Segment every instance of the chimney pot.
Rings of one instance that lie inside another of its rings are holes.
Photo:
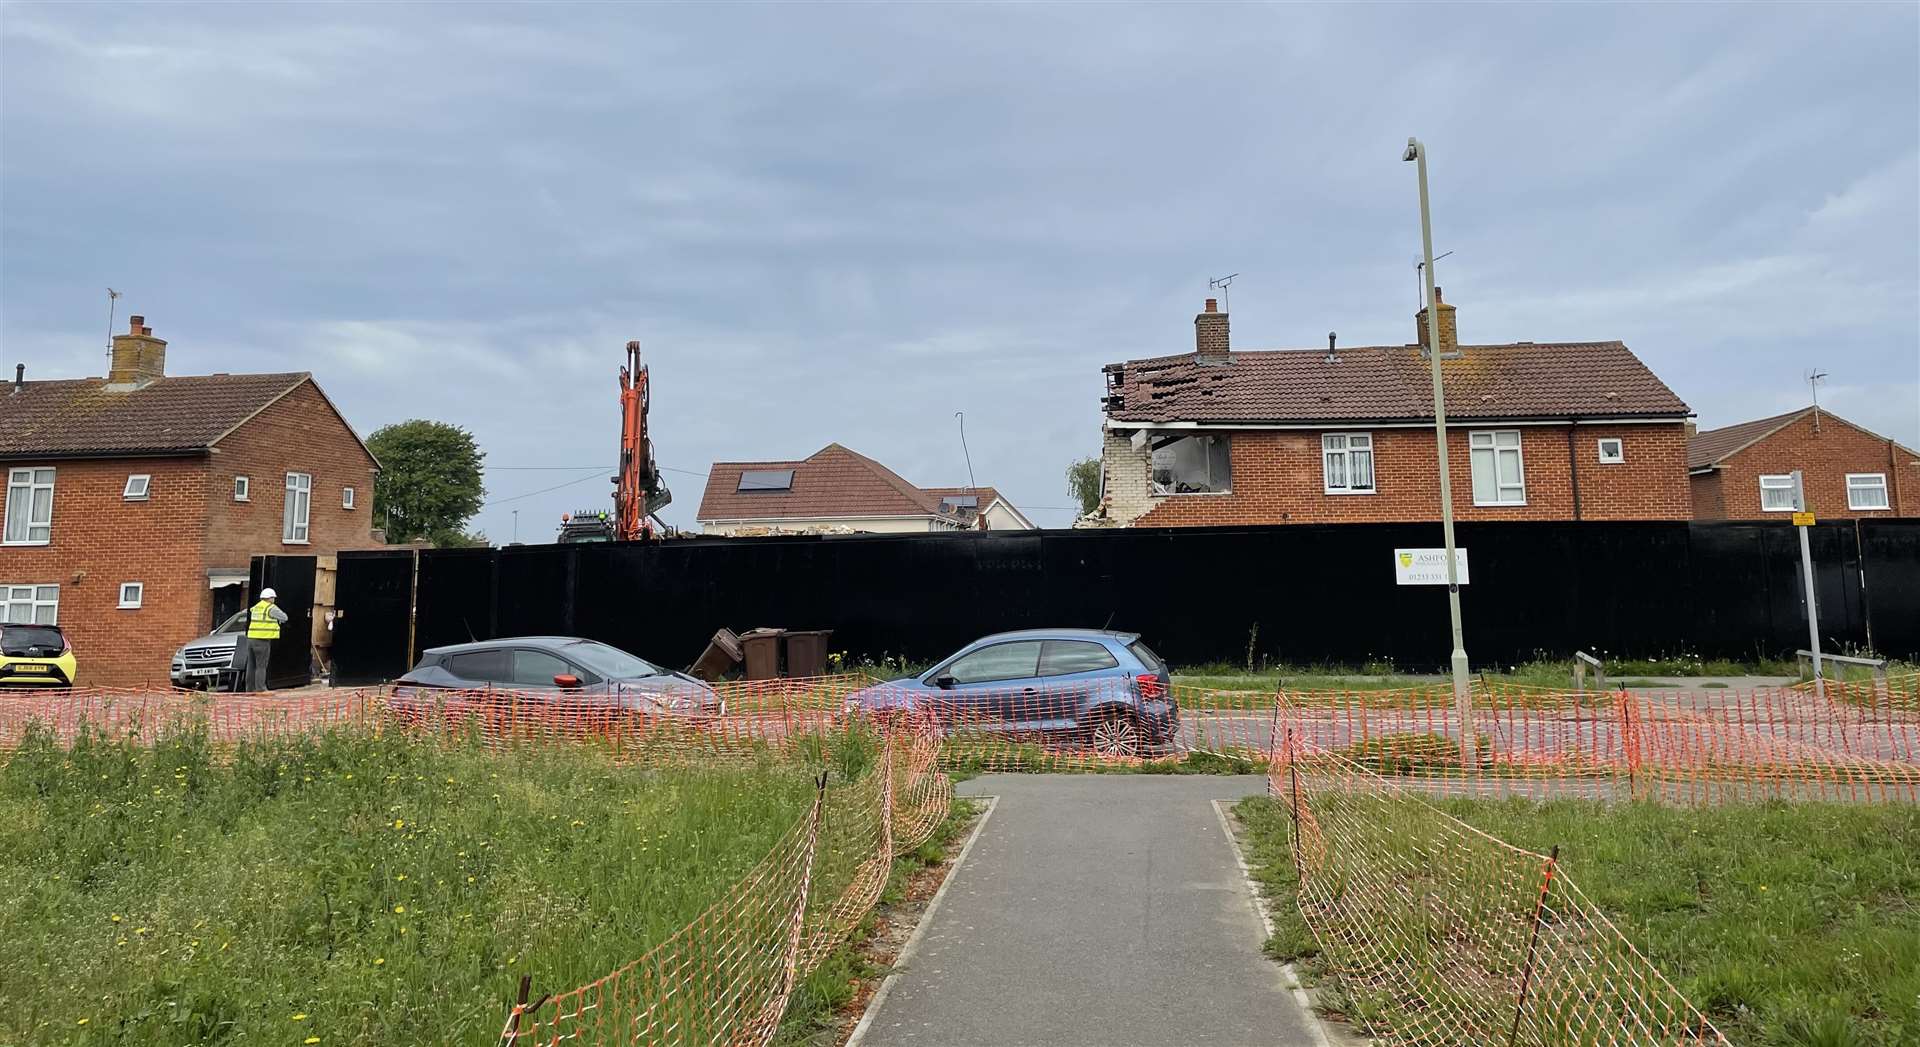
[[[1204,312],[1209,313],[1217,312],[1217,299],[1209,298],[1205,300]]]
[[[14,384],[14,391],[18,392],[22,390],[24,386],[24,363],[17,363]]]
[[[1337,361],[1337,332],[1330,331],[1328,335],[1328,347],[1326,361],[1330,363]]]

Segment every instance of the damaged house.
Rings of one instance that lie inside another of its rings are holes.
[[[1425,308],[1416,313],[1416,343],[1342,348],[1331,334],[1327,348],[1237,351],[1230,344],[1228,315],[1210,298],[1196,318],[1194,351],[1106,365],[1101,507],[1080,526],[1183,526],[1438,520],[1438,471]],[[1454,509],[1460,520],[1683,520],[1692,517],[1687,456],[1689,407],[1620,341],[1467,345],[1457,339],[1457,308],[1436,291]]]

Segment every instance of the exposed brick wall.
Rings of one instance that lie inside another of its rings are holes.
[[[321,555],[371,547],[373,464],[355,437],[309,381],[238,428],[218,444],[212,457],[205,550],[208,567],[246,566],[255,554]],[[309,544],[301,545],[282,541],[287,472],[306,472],[313,477],[309,516]],[[249,476],[251,500],[239,503],[233,499],[233,476]],[[355,509],[342,508],[343,487],[355,488]]]
[[[56,469],[51,543],[43,546],[0,546],[0,583],[59,585],[58,621],[75,648],[80,683],[95,685],[166,685],[170,656],[180,644],[202,633],[211,608],[198,541],[206,514],[206,460],[198,458],[0,463],[9,468],[50,467]],[[152,477],[147,501],[125,501],[122,496],[129,474],[146,473]],[[118,609],[120,583],[143,582],[142,607]]]
[[[1762,510],[1759,476],[1802,470],[1809,507],[1818,518],[1844,519],[1920,516],[1920,458],[1885,439],[1824,413],[1817,432],[1810,414],[1726,459],[1716,473],[1693,477],[1696,518],[1779,519],[1786,514]],[[1873,511],[1849,509],[1845,478],[1847,473],[1881,473],[1887,475],[1890,509]]]
[[[1320,430],[1247,430],[1231,432],[1232,493],[1154,497],[1147,493],[1150,454],[1132,449],[1125,437],[1109,432],[1103,445],[1110,521],[1148,526],[1409,521],[1437,520],[1438,469],[1431,429],[1334,429],[1372,433],[1376,494],[1326,494],[1324,486]],[[1449,429],[1449,462],[1457,520],[1574,520],[1574,464],[1569,461],[1569,439],[1577,462],[1580,519],[1689,519],[1693,513],[1685,465],[1685,435],[1681,423],[1629,425],[1519,427],[1527,502],[1525,506],[1480,507],[1473,504],[1468,428]],[[1603,437],[1623,439],[1625,463],[1600,464],[1596,442]]]
[[[52,539],[47,546],[0,546],[0,583],[60,585],[58,620],[75,647],[81,683],[100,686],[166,685],[172,652],[208,628],[213,608],[206,572],[221,568],[246,569],[255,554],[332,555],[340,550],[371,547],[371,500],[374,466],[349,429],[308,382],[221,440],[210,457],[0,463],[7,469],[49,465],[57,470]],[[313,477],[309,545],[282,543],[286,472],[309,472]],[[131,473],[152,475],[148,501],[127,503],[121,496]],[[119,585],[126,581],[142,581],[145,594],[140,609],[118,609]],[[238,504],[232,498],[234,474],[250,476],[252,501]],[[356,509],[341,508],[341,487],[356,487]]]

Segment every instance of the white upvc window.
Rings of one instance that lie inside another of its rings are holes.
[[[350,510],[355,508],[355,501],[356,493],[354,487],[342,487],[342,508]]]
[[[236,475],[233,479],[233,500],[239,502],[250,501],[250,481],[248,476],[242,475]]]
[[[1373,450],[1370,433],[1327,433],[1322,436],[1323,454],[1323,489],[1327,494],[1372,494],[1376,491],[1373,463]]]
[[[145,585],[141,582],[124,582],[120,584],[118,609],[139,609],[142,605]]]
[[[1792,474],[1766,474],[1759,477],[1762,510],[1769,512],[1795,512]]]
[[[308,544],[310,531],[310,504],[312,489],[312,474],[289,472],[286,476],[286,494],[283,515],[283,543],[294,544]]]
[[[143,501],[148,499],[151,478],[149,474],[130,474],[123,489],[123,500],[130,501]]]
[[[3,545],[41,545],[50,543],[55,476],[54,467],[10,469],[5,514]]]
[[[1849,510],[1885,510],[1891,508],[1885,473],[1871,473],[1851,474],[1845,475]]]
[[[1473,431],[1469,433],[1471,472],[1474,504],[1480,506],[1518,506],[1526,504],[1526,497],[1520,431],[1516,429]]]
[[[58,623],[59,585],[22,585],[0,584],[0,620],[8,623],[53,625]]]
[[[1597,445],[1598,459],[1601,464],[1624,464],[1624,440],[1619,437],[1606,437],[1599,439]]]

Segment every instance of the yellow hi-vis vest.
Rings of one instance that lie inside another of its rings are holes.
[[[278,639],[280,635],[280,623],[272,618],[271,611],[273,604],[262,599],[251,608],[248,621],[247,638],[251,639],[272,640]]]

